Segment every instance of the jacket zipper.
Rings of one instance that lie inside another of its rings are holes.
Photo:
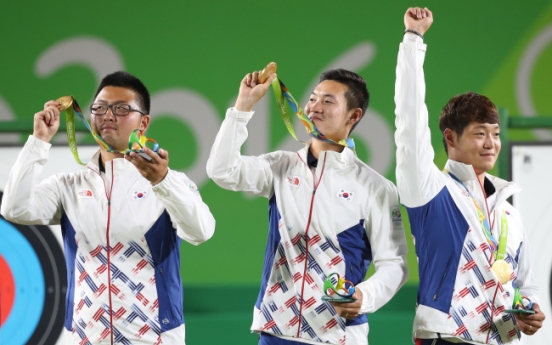
[[[445,268],[445,271],[442,277],[438,287],[433,297],[433,301],[435,301],[437,298],[447,275],[449,270],[453,255],[451,253],[451,255],[448,260],[447,264]]]
[[[111,196],[113,188],[114,182],[114,163],[112,159],[111,164],[111,175],[112,175],[110,188],[108,192],[107,187],[104,179],[101,175],[101,172],[88,167],[92,171],[96,173],[101,178],[104,185],[104,189],[106,197],[108,204],[108,209],[106,233],[106,245],[107,259],[108,289],[109,309],[110,327],[110,331],[111,345],[114,345],[113,323],[112,302],[111,279],[111,252],[109,236],[110,227],[111,211]]]
[[[326,154],[325,154],[321,173],[317,182],[315,174],[311,169],[313,177],[313,191],[312,193],[308,220],[305,232],[305,262],[302,281],[300,298],[299,303],[300,303],[298,327],[297,338],[300,338],[301,322],[302,317],[303,297],[305,281],[305,276],[307,271],[308,261],[309,246],[308,235],[308,230],[309,230],[312,218],[312,213],[315,195],[317,189],[321,181],[324,172],[326,160]],[[308,166],[306,167],[310,169],[307,163],[303,161]]]

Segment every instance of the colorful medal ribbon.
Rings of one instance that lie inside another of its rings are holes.
[[[155,140],[145,137],[138,129],[133,131],[129,138],[129,149],[120,151],[116,150],[104,141],[96,132],[92,130],[90,125],[84,116],[78,103],[72,96],[64,96],[56,100],[60,105],[59,109],[66,112],[66,120],[67,134],[69,147],[77,163],[81,165],[86,165],[79,159],[75,134],[75,130],[74,117],[75,113],[91,134],[97,143],[108,152],[115,153],[127,154],[131,152],[135,152],[140,153],[147,142],[153,142],[154,146],[152,150],[157,153],[158,149],[158,145]]]
[[[286,101],[305,127],[309,135],[322,141],[334,143],[353,149],[355,148],[355,144],[353,138],[342,139],[338,141],[335,141],[327,137],[318,130],[315,125],[304,113],[301,107],[288,90],[284,83],[276,77],[272,83],[272,88],[283,118],[284,123],[289,132],[298,142],[303,142],[297,138],[293,125],[293,121],[286,105]],[[265,69],[260,74],[260,81],[263,82],[268,78],[270,72],[276,72],[276,63],[269,63]]]
[[[487,219],[472,194],[469,190],[460,179],[458,179],[455,175],[448,171],[449,170],[444,169],[443,172],[447,173],[467,191],[472,200],[477,212],[479,220],[482,226],[483,232],[486,238],[487,242],[493,253],[497,250],[497,242],[493,236]]]

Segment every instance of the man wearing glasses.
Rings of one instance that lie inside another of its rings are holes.
[[[145,148],[144,153],[151,157],[151,161],[133,152],[126,155],[106,149],[103,144],[87,165],[87,169],[74,173],[56,174],[36,185],[36,180],[47,160],[51,140],[59,128],[60,115],[59,102],[50,101],[34,117],[34,129],[12,169],[2,200],[1,213],[8,221],[24,224],[61,224],[64,243],[68,278],[65,325],[65,344],[103,343],[110,344],[184,344],[183,293],[180,275],[180,256],[179,251],[181,239],[197,245],[213,236],[215,221],[207,206],[202,200],[195,184],[185,174],[168,169],[168,152],[162,149],[157,153]],[[127,148],[130,134],[138,128],[143,133],[149,126],[150,98],[147,90],[140,80],[125,72],[116,72],[105,77],[98,88],[91,108],[91,128],[107,144],[117,151],[123,151]]]

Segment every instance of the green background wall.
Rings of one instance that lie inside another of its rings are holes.
[[[213,343],[225,338],[227,343],[255,344],[255,337],[247,332],[258,287],[267,231],[267,200],[223,190],[207,179],[204,166],[212,142],[227,107],[233,105],[241,78],[249,71],[261,69],[270,61],[278,62],[280,77],[302,103],[312,89],[319,74],[330,67],[340,66],[355,70],[367,80],[371,96],[370,110],[356,134],[359,156],[394,181],[394,91],[396,56],[404,28],[403,15],[407,7],[417,3],[402,1],[250,1],[107,1],[81,2],[55,0],[47,2],[4,1],[0,13],[0,120],[31,119],[46,101],[67,94],[73,95],[87,108],[101,76],[118,69],[124,69],[140,77],[149,88],[153,98],[153,121],[148,134],[170,152],[170,166],[188,173],[198,183],[203,197],[217,219],[216,234],[210,241],[197,247],[184,243],[182,247],[182,272],[186,290],[187,344]],[[436,124],[440,109],[451,96],[471,90],[486,94],[500,107],[508,107],[510,114],[542,115],[552,113],[551,93],[552,85],[552,3],[548,1],[507,2],[503,1],[432,1],[418,4],[433,10],[435,23],[425,37],[428,47],[425,65],[428,103],[437,163],[442,166],[446,159]],[[409,343],[417,278],[416,261],[406,223],[407,237],[410,243],[408,283],[395,301],[371,317],[371,343]],[[299,149],[301,144],[291,142],[271,97],[267,95],[250,127],[251,141],[244,149],[245,154],[257,154],[278,149]],[[551,139],[549,131],[514,131],[510,138],[518,140]],[[22,142],[27,135],[3,135],[1,141]],[[83,136],[81,142],[90,142],[90,137]],[[66,141],[62,132],[56,140]]]

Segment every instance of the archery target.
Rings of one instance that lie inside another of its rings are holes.
[[[59,337],[63,325],[66,285],[66,271],[63,253],[55,237],[47,226],[27,226],[9,223],[2,218],[0,222],[0,253],[2,285],[2,302],[1,306],[2,324],[1,338],[8,339],[14,344],[35,344],[40,345],[54,344]]]
[[[0,344],[25,345],[44,345],[63,344],[61,337],[65,314],[65,301],[67,286],[67,276],[61,236],[60,226],[24,225],[10,223],[0,216]],[[50,151],[50,158],[39,178],[39,181],[58,172],[75,171],[82,169],[74,160],[68,148],[53,146]],[[0,155],[3,159],[0,163],[0,204],[9,173],[22,147],[0,147]],[[97,146],[79,146],[79,154],[85,162],[98,150]]]

